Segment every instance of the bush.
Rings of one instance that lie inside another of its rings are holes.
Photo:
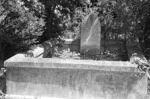
[[[24,5],[26,3],[20,0],[5,0],[3,1],[1,0],[0,18],[0,33],[1,31],[0,37],[1,51],[0,53],[1,59],[6,59],[12,55],[16,53],[22,52],[27,50],[30,49],[31,46],[37,43],[38,43],[37,38],[43,34],[45,22],[42,16],[40,17],[35,14],[33,10],[29,10],[31,9]]]

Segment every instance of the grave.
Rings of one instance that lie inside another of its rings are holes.
[[[128,61],[107,61],[85,60],[62,59],[56,58],[46,58],[48,57],[49,49],[53,46],[47,43],[44,52],[46,52],[44,58],[35,58],[25,57],[20,54],[14,56],[6,61],[5,61],[4,65],[7,69],[6,80],[6,98],[17,99],[144,99],[147,95],[147,75],[138,71],[136,65],[132,64]],[[101,48],[100,46],[101,38],[100,31],[101,33],[100,23],[98,18],[96,14],[90,13],[84,20],[82,24],[81,31],[80,50],[81,54],[86,54],[90,56],[96,56],[96,54],[99,54]],[[135,50],[130,51],[130,49],[135,48],[131,45],[126,45],[129,52],[128,54],[132,54]],[[78,49],[75,44],[72,48],[74,50]]]
[[[21,55],[16,55],[5,62],[5,67],[7,67],[6,84],[7,87],[6,98],[17,99],[144,99],[147,93],[147,77],[144,73],[140,73],[137,69],[137,66],[129,62],[115,61],[106,61],[84,60],[61,59],[45,58],[29,58],[21,57]]]
[[[101,33],[101,27],[99,19],[95,13],[93,11],[92,13],[87,16],[86,16],[81,25],[81,36],[80,49],[80,53],[82,54],[86,54],[88,56],[97,56],[95,55],[100,53],[100,49]]]

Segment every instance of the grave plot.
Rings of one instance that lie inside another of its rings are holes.
[[[93,12],[91,13],[85,17],[81,25],[81,37],[74,40],[72,39],[65,39],[61,44],[56,41],[57,40],[52,39],[43,43],[41,48],[39,47],[33,50],[33,56],[39,58],[49,58],[53,57],[58,58],[80,59],[91,60],[102,60],[127,61],[127,53],[124,42],[120,40],[105,40],[102,38],[101,29],[101,25],[98,16]]]
[[[65,41],[61,48],[52,44],[48,43],[44,44],[41,50],[43,54],[39,53],[40,54],[35,56],[43,55],[39,58],[33,57],[27,57],[23,54],[18,54],[7,60],[4,65],[7,69],[6,76],[6,93],[5,97],[9,99],[34,99],[38,98],[43,99],[146,99],[148,92],[148,81],[146,73],[140,72],[137,68],[137,64],[134,64],[129,61],[121,61],[120,57],[116,59],[113,57],[108,56],[109,51],[116,52],[116,46],[118,43],[122,52],[123,42],[116,43],[116,41],[105,41],[105,46],[103,41],[101,38],[101,26],[96,14],[92,12],[92,13],[87,16],[83,22],[81,28],[81,38],[77,40],[71,41]],[[134,43],[134,41],[128,40],[126,44],[127,51],[127,55],[128,59],[135,53],[142,55],[141,50],[137,47],[137,43]],[[55,58],[52,55],[54,51],[63,53],[57,53],[59,57]],[[101,54],[106,51],[104,51],[104,47],[109,50],[107,53]],[[63,50],[69,49],[70,50],[64,51]],[[57,47],[59,49],[53,49]]]

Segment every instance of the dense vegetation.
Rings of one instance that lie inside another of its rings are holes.
[[[22,52],[29,49],[32,44],[38,43],[37,38],[43,34],[45,23],[43,18],[44,16],[45,15],[38,16],[36,13],[36,11],[38,12],[37,13],[41,14],[39,8],[38,10],[35,11],[30,9],[29,7],[25,6],[25,4],[19,0],[0,0],[0,43],[1,47],[0,54],[1,59],[6,59],[12,55],[18,52]],[[31,3],[33,7],[31,7],[37,9],[38,6],[34,3],[34,2],[32,3]],[[43,5],[38,4],[41,6]]]
[[[65,34],[65,38],[76,38],[80,37],[80,25],[84,17],[92,11],[98,14],[101,23],[103,38],[106,39],[121,39],[125,41],[130,37],[137,39],[139,42],[143,51],[147,54],[149,46],[148,42],[150,41],[150,27],[149,29],[150,23],[150,10],[149,12],[150,4],[150,0],[0,0],[0,33],[1,47],[3,51],[1,51],[1,56],[4,56],[3,60],[4,59],[17,52],[21,52],[28,49],[31,45],[35,44],[40,43],[50,38],[56,38]]]

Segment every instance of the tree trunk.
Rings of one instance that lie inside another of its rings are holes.
[[[4,67],[4,58],[3,60],[4,55],[2,45],[2,41],[0,41],[0,68]]]

